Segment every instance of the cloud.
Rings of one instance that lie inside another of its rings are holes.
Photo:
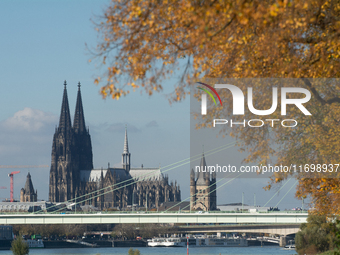
[[[54,114],[31,108],[25,108],[17,112],[12,117],[0,122],[0,153],[2,162],[5,159],[8,163],[13,162],[18,162],[19,160],[28,160],[33,163],[40,161],[40,153],[44,154],[48,150],[50,155],[52,139],[56,124],[58,123],[58,117]],[[5,162],[1,163],[5,165]]]
[[[125,127],[127,126],[127,129],[129,133],[134,133],[141,132],[141,130],[135,126],[131,124],[118,123],[116,123],[109,125],[109,126],[106,130],[110,132],[115,132],[120,133],[125,132]]]
[[[0,128],[8,131],[12,131],[35,132],[40,132],[48,126],[55,125],[57,122],[58,117],[56,115],[39,110],[26,107],[22,110],[15,113],[13,116],[2,122],[0,122]]]
[[[58,123],[58,116],[51,113],[40,110],[29,108],[25,108],[17,112],[7,119],[0,122],[0,165],[50,165],[51,159],[52,141],[55,130],[55,127]],[[29,169],[32,175],[34,188],[38,190],[38,199],[48,199],[47,195],[49,175],[49,171],[48,168],[40,168],[34,169],[16,168],[22,173],[15,177],[15,196],[17,197],[21,188],[24,187],[27,173]],[[0,186],[5,186],[9,187],[9,179],[7,175],[13,169],[3,169],[0,173]]]
[[[157,127],[159,126],[157,122],[157,121],[154,120],[146,124],[147,129],[148,128]]]

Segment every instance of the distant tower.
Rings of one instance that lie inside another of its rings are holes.
[[[21,189],[20,196],[20,202],[36,202],[37,200],[37,191],[34,191],[33,183],[32,182],[30,173],[28,173],[26,180],[26,182],[24,188]]]
[[[127,129],[125,126],[125,132],[124,149],[122,155],[122,166],[128,173],[130,170],[130,155],[128,147]]]
[[[197,178],[195,180],[195,173],[192,168],[190,175],[190,194],[191,198],[190,202],[191,206],[191,210],[203,210],[205,211],[216,210],[216,189],[216,173],[212,174],[211,175],[206,164],[204,153],[202,155],[200,165],[200,171],[196,173]]]
[[[89,170],[93,168],[91,139],[88,130],[86,130],[80,88],[80,82],[78,85],[78,94],[74,119],[74,126],[72,127],[70,115],[66,84],[65,80],[59,125],[56,129],[53,139],[50,174],[49,195],[49,202],[63,202],[72,199],[76,196],[76,192],[79,188],[80,184],[80,170]]]

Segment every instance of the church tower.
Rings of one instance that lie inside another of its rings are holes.
[[[56,129],[53,138],[50,173],[49,196],[49,202],[64,202],[74,198],[80,185],[80,170],[88,170],[93,168],[91,139],[89,133],[86,129],[81,96],[80,89],[80,84],[78,84],[78,93],[75,116],[74,117],[74,125],[72,128],[66,85],[66,81],[65,81],[59,125]]]
[[[20,196],[20,202],[36,202],[37,200],[37,191],[34,191],[33,183],[32,182],[30,173],[28,173],[25,185],[25,187],[21,189]]]
[[[130,155],[128,147],[127,129],[125,126],[125,132],[124,149],[122,155],[122,166],[128,173],[130,170]]]
[[[195,174],[192,168],[190,175],[190,194],[191,198],[190,205],[191,210],[196,210],[205,211],[216,210],[216,173],[211,174],[206,164],[204,153],[202,155],[200,165],[200,171],[197,172],[196,175],[197,178],[195,180]]]

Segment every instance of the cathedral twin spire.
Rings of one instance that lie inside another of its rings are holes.
[[[64,88],[62,104],[60,117],[59,124],[59,130],[65,132],[71,130],[71,121],[69,107],[67,92],[66,85],[67,85],[65,80],[64,84]]]
[[[72,126],[70,114],[66,85],[67,85],[66,80],[64,83],[64,88],[62,104],[58,130],[65,133],[67,137],[69,133],[72,129]],[[73,126],[73,131],[77,134],[81,135],[82,134],[87,134],[86,130],[84,113],[83,111],[83,107],[80,86],[80,81],[78,84],[78,91],[75,112]],[[122,156],[122,164],[124,169],[129,173],[130,167],[130,155],[128,145],[127,128],[125,128],[125,133],[124,148]],[[92,151],[91,153],[91,159],[92,157]]]
[[[78,92],[73,125],[72,127],[66,84],[65,80],[61,111],[59,122],[59,127],[57,128],[53,138],[51,164],[50,173],[49,200],[52,202],[62,202],[74,198],[79,190],[81,181],[80,180],[80,170],[89,170],[93,169],[93,159],[91,139],[89,132],[86,128],[80,88],[80,83],[78,83]]]
[[[72,126],[71,121],[67,92],[66,86],[67,84],[65,80],[64,85],[64,90],[62,104],[60,117],[59,124],[59,130],[64,132],[68,132],[70,131]],[[76,106],[73,125],[73,128],[76,133],[82,133],[86,131],[85,120],[83,110],[82,100],[81,95],[80,86],[81,86],[79,81],[78,86],[78,90]]]
[[[85,120],[83,110],[82,100],[80,88],[80,81],[78,84],[78,90],[76,106],[73,126],[76,133],[82,133],[87,130],[86,129],[85,124]]]

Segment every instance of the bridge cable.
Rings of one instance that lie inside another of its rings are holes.
[[[276,205],[275,207],[277,207],[280,203],[291,190],[297,183],[298,181],[297,179],[295,182],[291,187],[281,199]]]
[[[145,177],[138,180],[136,180],[129,184],[100,194],[86,199],[85,200],[77,201],[74,205],[81,203],[105,194],[134,184],[138,182],[144,181],[146,178],[150,178],[154,176],[158,175],[158,173],[153,174],[151,173],[145,173],[147,174],[140,175],[139,178],[143,176],[145,176]],[[123,181],[103,188],[77,197],[64,202],[60,202],[57,204],[63,203],[67,203],[92,194],[103,190],[111,188],[114,186],[130,181],[134,180],[132,179],[128,179]],[[210,155],[216,153],[234,146],[237,142],[232,142],[227,144],[213,149],[208,151],[209,152],[205,155]],[[162,170],[162,174],[166,172],[174,169],[187,164],[197,159],[202,155],[198,154],[194,156],[193,155],[192,160],[191,160],[184,163],[163,171]],[[175,165],[181,162],[185,161],[191,158],[188,158],[171,164],[164,167],[162,168],[166,168],[170,166]],[[48,208],[49,209],[53,208],[51,207],[55,207],[58,205],[54,205]],[[61,209],[54,211],[56,212],[60,210],[63,210],[65,208],[59,208]],[[44,210],[40,210],[33,213],[38,213]],[[154,171],[152,172],[158,171],[158,169]]]
[[[144,181],[143,180],[139,180],[137,181],[133,181],[132,183],[125,185],[121,187],[119,187],[113,190],[110,190],[101,194],[97,194],[96,196],[93,196],[87,199],[77,202],[78,203],[84,202],[93,198],[95,198],[102,195],[113,191],[118,190],[125,187],[129,186],[140,181]],[[192,161],[187,162],[172,168],[165,171],[168,171],[178,167],[189,163],[194,160],[190,160]],[[230,145],[229,147],[222,149],[221,149],[217,151],[212,153],[208,153],[207,155],[210,155],[217,152],[231,147]],[[214,185],[213,183],[211,186]],[[222,178],[221,180],[223,180]]]
[[[292,179],[289,179],[285,184],[281,186],[278,190],[267,202],[263,207],[264,207],[278,194],[280,190],[284,188],[287,183],[288,185],[288,182]]]
[[[201,197],[194,201],[196,202],[201,200],[201,199],[206,197],[206,196],[220,188],[226,184],[232,181],[238,177],[244,173],[242,173],[240,174],[218,187],[217,187],[213,190]],[[191,196],[192,197],[200,193],[201,192],[196,192],[196,193],[190,196],[185,199],[184,200],[190,199],[190,204],[186,206],[181,209],[182,210],[190,206],[191,209]],[[204,189],[201,190],[205,190],[209,188],[214,185],[215,185],[219,182],[226,179],[227,178],[221,178],[220,180],[210,185]],[[168,211],[174,207],[180,204],[182,201],[178,203],[164,211],[164,213]]]
[[[218,187],[208,193],[202,197],[198,198],[195,202],[197,202],[204,198],[213,192],[227,184],[239,177],[241,175],[245,173],[240,173],[240,174],[227,181]],[[188,208],[188,205],[183,208],[184,210],[187,206]],[[221,179],[222,180],[225,178]]]

